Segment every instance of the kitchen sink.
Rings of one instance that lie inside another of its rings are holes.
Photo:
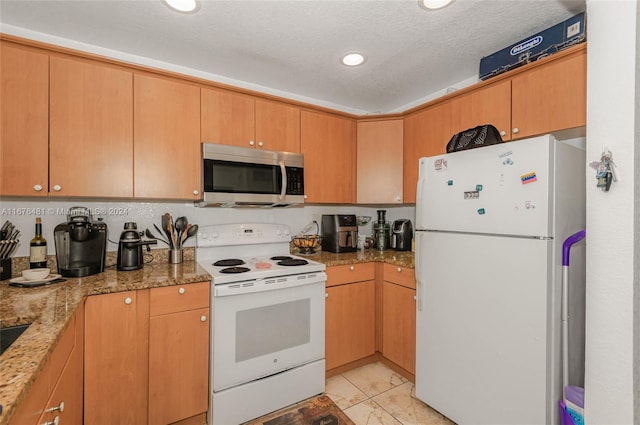
[[[9,327],[4,328],[0,328],[0,356],[7,349],[8,349],[11,344],[16,341],[21,334],[31,325],[29,324],[23,324],[25,325],[20,325]]]

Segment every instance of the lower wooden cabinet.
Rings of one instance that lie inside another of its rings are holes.
[[[206,412],[208,407],[208,390],[209,332],[209,282],[197,284],[151,289],[151,313],[149,332],[149,424],[171,424]],[[176,308],[182,311],[173,312]]]
[[[325,355],[326,359],[326,370],[330,370],[371,355],[375,354],[375,272],[373,263],[367,263],[347,266],[327,267],[326,329]]]
[[[86,301],[85,368],[84,387],[85,391],[84,424],[141,424],[162,425],[174,423],[204,414],[208,407],[209,302],[209,282],[93,296]]]
[[[84,388],[84,424],[105,424],[138,425],[147,423],[148,341],[149,311],[149,290],[140,290],[87,297],[85,309],[85,365]]]
[[[16,411],[10,423],[16,425],[56,424],[65,425],[82,425],[82,396],[83,339],[83,316],[81,307],[74,317],[62,336],[50,358],[25,398]]]
[[[416,293],[415,274],[413,269],[401,267],[390,264],[384,264],[384,272],[382,286],[382,353],[384,357],[398,365],[411,374],[415,375],[416,314],[416,305],[415,297]]]

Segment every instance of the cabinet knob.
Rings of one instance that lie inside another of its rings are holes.
[[[352,271],[356,270],[355,269],[355,266],[351,266],[348,268]]]
[[[395,198],[396,202],[400,202],[402,201],[402,197],[400,196],[396,196]]]
[[[256,143],[252,140],[250,140],[249,143],[250,146],[254,146],[255,144]]]
[[[519,129],[517,128],[513,128],[512,133],[516,134],[519,133]]]
[[[180,295],[181,294],[184,294],[186,292],[185,288],[181,287],[180,287],[178,291]]]
[[[39,184],[38,184],[37,184],[33,186],[34,191],[40,192],[41,190],[42,192],[43,186]]]
[[[413,297],[414,301],[417,301],[417,297],[415,294]]]
[[[397,272],[402,272],[402,268],[400,267],[398,267],[397,270]]]
[[[259,147],[263,147],[264,145],[265,144],[261,141],[259,141],[258,144]]]
[[[200,322],[205,322],[207,321],[207,317],[206,315],[202,315],[200,319],[202,321]]]
[[[60,185],[53,185],[52,189],[57,192],[61,191],[61,189],[62,189]]]
[[[500,130],[500,134],[503,138],[506,134],[506,131],[502,130],[501,132]]]
[[[124,301],[125,304],[128,305],[132,304],[133,301],[131,297],[126,297]]]
[[[54,421],[48,421],[43,424],[44,425],[58,425],[59,423],[59,417],[57,416],[52,420]]]
[[[328,298],[329,296],[329,294],[327,293],[325,293],[325,298]]]
[[[57,406],[52,407],[46,410],[46,412],[51,412],[58,411],[62,413],[64,410],[64,401],[61,401],[59,405]]]
[[[197,190],[193,190],[193,195],[195,195],[195,196],[199,195],[199,191]]]

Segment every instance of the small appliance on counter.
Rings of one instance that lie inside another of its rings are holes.
[[[412,222],[408,219],[399,219],[394,221],[392,226],[391,241],[391,246],[394,250],[401,251],[410,251],[412,246],[413,232]]]
[[[355,215],[334,214],[330,215],[322,215],[321,230],[322,228],[322,243],[321,241],[322,250],[336,253],[351,252],[355,252],[357,248],[358,232],[357,220]]]
[[[137,230],[137,225],[134,221],[125,223],[123,232],[121,233],[118,247],[117,262],[117,269],[121,271],[128,271],[140,269],[143,267],[144,263],[143,246],[146,246],[148,251],[150,249],[149,245],[158,243],[156,239],[144,240],[141,239],[141,234]]]
[[[377,221],[373,223],[373,235],[374,247],[379,250],[384,250],[390,248],[390,230],[391,228],[389,222],[386,221],[386,210],[377,210],[378,217]]]
[[[66,277],[83,277],[103,272],[105,261],[107,238],[107,224],[99,220],[94,222],[89,209],[85,207],[71,207],[67,216],[67,222],[59,224],[54,228],[54,238],[57,261],[58,273]]]

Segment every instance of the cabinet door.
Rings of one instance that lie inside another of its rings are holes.
[[[300,108],[278,102],[257,99],[255,102],[255,123],[256,147],[270,150],[300,153]]]
[[[191,199],[200,199],[201,184],[200,123],[200,90],[197,86],[173,80],[135,74],[134,79],[134,196],[140,198]]]
[[[149,299],[148,290],[143,290],[93,296],[87,298],[85,306],[85,360],[84,383],[84,424],[110,424],[135,425],[147,423],[148,387],[148,351]]]
[[[451,131],[452,135],[470,128],[486,124],[491,124],[495,126],[501,134],[503,141],[510,140],[511,134],[511,80],[505,80],[491,85],[485,86],[477,90],[459,96],[451,100],[452,116],[452,124]]]
[[[416,290],[385,281],[383,285],[383,313],[382,326],[383,338],[382,351],[384,356],[409,372],[415,374],[416,307],[414,298]]]
[[[548,63],[519,74],[512,78],[512,138],[523,138],[565,129],[586,126],[586,48],[573,54],[557,59],[548,58]]]
[[[0,97],[2,104],[0,111],[0,195],[9,196],[46,196],[48,191],[48,133],[49,59],[48,55],[10,46],[3,42],[0,47]]]
[[[201,141],[205,142],[246,147],[255,146],[255,100],[250,96],[222,90],[203,88],[201,92]]]
[[[356,125],[353,120],[315,112],[301,111],[301,151],[304,155],[305,161],[305,193],[307,197],[307,202],[320,203],[353,203],[355,199],[355,171]]]
[[[50,61],[50,167],[51,195],[68,196],[133,197],[133,76],[131,72],[83,61],[53,56]]]
[[[375,354],[375,281],[371,280],[331,287],[326,289],[328,295],[326,299],[326,335],[325,345],[326,369],[328,370],[371,355]]]
[[[58,417],[61,423],[71,425],[82,425],[82,351],[81,347],[75,346],[54,388],[50,398],[40,419],[37,424],[56,423],[54,418]]]
[[[209,309],[205,308],[151,317],[150,322],[149,351],[149,424],[170,424],[207,411],[208,404],[209,352]]]
[[[366,204],[374,204],[378,203],[391,204],[402,203],[403,199],[403,120],[396,120],[361,122],[357,123],[357,203]]]
[[[404,122],[404,176],[403,181],[404,191],[403,198],[405,203],[416,203],[416,188],[418,176],[418,158],[446,153],[446,146],[452,135],[451,128],[451,102],[445,102],[420,111],[405,117]]]

